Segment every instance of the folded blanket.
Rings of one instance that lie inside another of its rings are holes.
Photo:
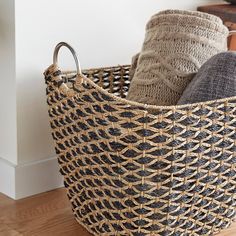
[[[137,66],[128,92],[127,99],[143,103],[157,105],[173,105],[177,103],[184,90],[200,67],[210,58],[214,55],[227,50],[227,42],[228,30],[223,24],[220,18],[204,13],[191,11],[173,10],[167,10],[154,15],[147,24],[146,29],[146,33],[144,43],[137,62]]]
[[[141,54],[138,53],[136,54],[132,57],[132,59],[129,75],[129,80],[133,80],[131,79],[133,78],[137,67],[139,56]]]
[[[178,105],[195,103],[219,99],[234,96],[236,96],[236,52],[224,52],[214,56],[203,65],[199,70],[199,71],[185,90],[183,94],[178,102]]]

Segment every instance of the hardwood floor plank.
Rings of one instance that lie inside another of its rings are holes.
[[[65,188],[55,190],[20,200],[15,201],[1,194],[0,195],[0,236],[92,236],[83,227],[78,224],[74,218],[69,202],[66,195]],[[236,236],[236,222],[230,228],[223,231],[216,236]]]
[[[87,233],[76,221],[73,216],[71,208],[64,189],[57,189],[49,192],[33,196],[34,197],[26,198],[21,200],[15,201],[1,194],[0,195],[0,236],[33,236],[58,236],[62,235],[71,236],[90,236],[91,234]]]

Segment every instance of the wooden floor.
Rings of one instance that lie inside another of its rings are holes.
[[[24,199],[15,201],[1,194],[0,195],[0,236],[63,236],[92,236],[74,220],[70,206],[64,189],[58,189],[53,191],[52,191]],[[224,231],[217,236],[236,236],[236,223],[230,228]]]

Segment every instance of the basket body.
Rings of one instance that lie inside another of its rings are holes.
[[[72,74],[63,74],[58,68],[51,66],[45,73],[47,88],[47,100],[49,107],[50,122],[61,174],[64,176],[64,181],[75,217],[87,230],[95,235],[131,235],[135,236],[154,235],[168,236],[211,235],[229,226],[235,216],[235,187],[236,181],[235,168],[236,158],[235,154],[236,148],[236,98],[228,99],[205,103],[177,107],[173,106],[156,108],[156,115],[149,114],[143,107],[108,94],[107,91],[124,98],[129,86],[129,66],[124,66],[85,71],[85,75],[104,89],[100,89],[88,78],[82,81],[76,80]]]

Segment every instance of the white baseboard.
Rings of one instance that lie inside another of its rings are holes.
[[[16,200],[23,198],[40,193],[55,189],[63,186],[62,178],[59,172],[59,168],[56,157],[48,159],[31,163],[22,164],[15,166],[5,161],[0,159],[0,192],[1,192]]]
[[[4,159],[0,158],[0,192],[14,199],[15,195],[15,166],[9,162],[5,161]]]

